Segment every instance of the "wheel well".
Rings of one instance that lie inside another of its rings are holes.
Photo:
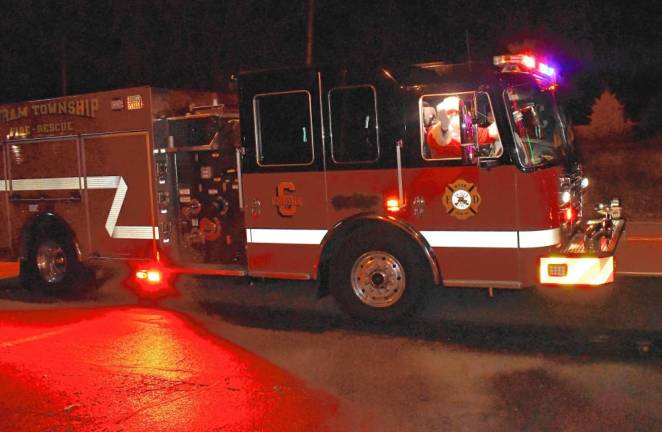
[[[439,284],[441,280],[439,268],[435,257],[426,241],[414,230],[410,227],[392,219],[379,216],[373,216],[369,217],[363,217],[347,220],[336,226],[334,230],[329,233],[324,241],[319,263],[318,278],[319,282],[318,295],[320,297],[326,296],[329,292],[329,279],[330,263],[345,241],[345,240],[359,231],[377,229],[384,230],[384,232],[399,236],[403,236],[414,244],[424,258],[428,260],[432,279],[435,284]]]
[[[73,231],[65,221],[59,217],[50,213],[37,216],[27,223],[23,229],[20,239],[19,250],[19,258],[21,262],[25,261],[28,257],[29,252],[34,242],[40,234],[45,233],[51,236],[62,236],[70,239],[80,261],[80,249]]]

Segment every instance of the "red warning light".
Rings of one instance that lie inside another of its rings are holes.
[[[171,282],[174,273],[161,262],[153,261],[155,262],[140,263],[133,267],[132,277],[127,281],[127,285],[141,298],[151,298],[167,296],[176,293]]]

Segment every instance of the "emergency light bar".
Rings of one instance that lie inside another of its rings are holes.
[[[507,54],[493,57],[493,65],[500,67],[502,72],[519,72],[532,74],[539,82],[543,82],[548,86],[553,88],[556,84],[556,70],[551,66],[545,63],[539,61],[533,56],[521,54]]]

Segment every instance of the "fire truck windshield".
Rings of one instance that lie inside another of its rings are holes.
[[[537,86],[527,84],[508,87],[503,94],[510,116],[510,120],[518,159],[525,168],[532,168],[556,165],[569,162],[575,157],[562,113],[556,105],[553,94],[548,91],[542,91]]]

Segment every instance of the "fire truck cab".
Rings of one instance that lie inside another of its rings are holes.
[[[562,112],[555,101],[555,69],[528,56],[498,56],[493,65],[432,63],[415,65],[405,71],[335,67],[292,68],[239,74],[239,110],[207,102],[208,106],[181,110],[194,99],[182,96],[177,110],[173,98],[146,93],[143,123],[132,125],[129,97],[141,92],[131,89],[97,97],[98,117],[89,130],[53,131],[37,137],[20,128],[36,129],[13,114],[21,106],[0,108],[7,138],[3,143],[4,188],[0,227],[6,258],[20,260],[24,274],[46,286],[60,284],[81,259],[107,256],[145,261],[136,275],[149,280],[148,258],[167,263],[170,270],[234,276],[318,280],[321,293],[331,292],[342,308],[351,315],[380,322],[412,313],[426,285],[517,289],[541,284],[598,286],[613,281],[613,255],[624,224],[617,199],[599,208],[602,217],[587,221],[582,210],[582,190],[587,186]],[[51,227],[31,222],[41,218],[58,222],[54,241]],[[109,203],[95,197],[104,187],[114,193]],[[58,166],[44,172],[44,152]],[[123,115],[123,120],[111,121],[113,103]],[[143,213],[142,222],[129,225],[128,217]]]

